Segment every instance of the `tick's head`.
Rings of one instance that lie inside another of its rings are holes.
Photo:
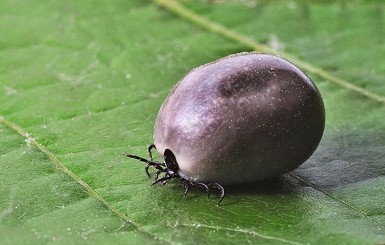
[[[167,172],[170,174],[177,174],[179,167],[176,159],[175,156],[171,150],[167,149],[166,149],[164,153],[164,157],[166,166],[167,168]]]

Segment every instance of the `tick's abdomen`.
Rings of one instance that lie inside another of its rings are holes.
[[[242,53],[221,59],[215,62],[196,68],[184,77],[174,88],[163,104],[156,120],[154,132],[154,142],[160,154],[163,154],[165,149],[170,149],[174,154],[179,165],[179,174],[186,179],[198,182],[217,182],[223,185],[251,182],[279,175],[291,171],[309,158],[318,145],[323,133],[325,120],[323,101],[316,87],[304,73],[292,64],[280,58],[271,55],[252,53]]]

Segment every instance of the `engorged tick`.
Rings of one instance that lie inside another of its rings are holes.
[[[148,176],[150,166],[156,169],[155,183],[166,183],[171,179],[177,179],[185,186],[185,195],[191,187],[203,187],[210,196],[210,188],[220,189],[221,195],[218,205],[224,198],[224,185],[254,182],[283,174],[295,169],[309,158],[317,147],[323,134],[325,122],[325,113],[323,101],[318,90],[311,80],[298,68],[290,62],[276,56],[252,52],[231,55],[194,69],[178,82],[167,97],[159,111],[154,128],[154,143],[148,149],[150,160],[134,155],[127,156],[147,163],[145,170]],[[155,148],[164,158],[164,162],[153,161],[152,152]]]

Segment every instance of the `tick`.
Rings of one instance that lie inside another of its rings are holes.
[[[276,56],[251,52],[246,52],[228,56],[194,69],[176,84],[162,105],[155,121],[154,134],[154,143],[148,149],[150,160],[134,155],[126,155],[146,163],[145,172],[150,176],[149,167],[156,169],[155,180],[152,184],[161,183],[165,184],[172,179],[177,179],[185,186],[185,195],[191,187],[203,187],[209,195],[212,187],[222,192],[218,204],[224,199],[224,186],[258,181],[281,175],[291,171],[306,161],[313,153],[317,147],[323,134],[325,123],[325,109],[320,93],[314,83],[301,70],[291,63]],[[152,155],[154,148],[164,158],[164,162],[154,161]]]

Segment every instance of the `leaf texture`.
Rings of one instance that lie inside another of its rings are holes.
[[[0,7],[0,88],[0,238],[3,244],[241,244],[380,244],[385,242],[385,93],[384,4],[379,1],[288,1],[145,1],[141,0],[100,2],[90,1],[19,1],[3,0]],[[130,153],[145,156],[147,146],[152,143],[153,123],[160,105],[174,84],[192,68],[232,53],[253,50],[272,53],[285,57],[305,70],[317,85],[324,98],[327,116],[325,135],[314,155],[298,169],[278,178],[262,182],[226,188],[226,198],[220,206],[216,206],[217,192],[208,200],[203,190],[193,190],[183,198],[183,187],[176,183],[153,186],[144,172],[142,163],[126,159],[124,153]]]

